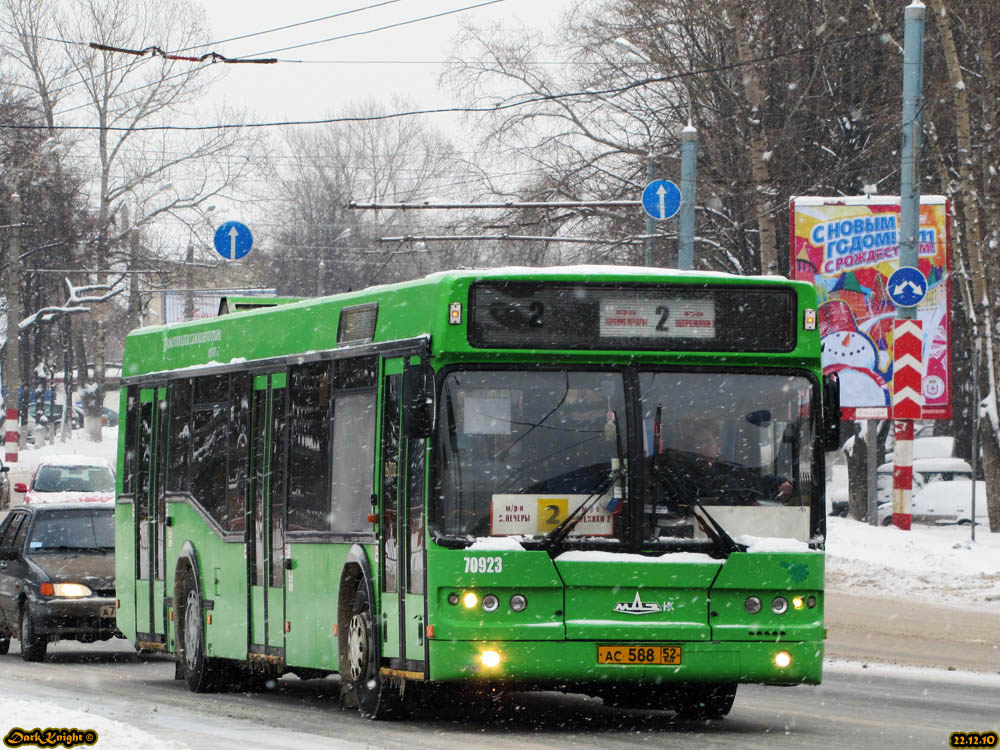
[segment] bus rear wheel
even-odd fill
[[[185,574],[180,599],[182,610],[178,619],[179,633],[178,632],[179,656],[184,679],[190,691],[198,693],[219,691],[223,687],[225,671],[217,660],[206,657],[205,644],[205,632],[202,600],[193,571],[189,569]]]
[[[401,712],[401,700],[397,691],[382,678],[379,667],[378,641],[374,631],[371,606],[366,586],[362,580],[357,591],[347,635],[348,674],[361,715],[367,718],[378,720],[394,718]]]

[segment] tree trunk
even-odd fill
[[[749,117],[751,172],[755,189],[755,202],[759,235],[760,272],[766,274],[778,274],[776,241],[777,235],[774,218],[771,192],[773,188],[768,163],[769,159],[763,115],[764,96],[758,73],[752,62],[753,57],[746,28],[746,15],[744,11],[742,0],[727,0],[727,9],[737,50],[745,97],[750,106]]]

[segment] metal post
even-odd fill
[[[681,200],[679,217],[678,268],[682,270],[689,270],[693,269],[697,156],[698,148],[698,132],[690,123],[681,132]]]
[[[20,288],[20,259],[21,205],[19,195],[15,192],[10,196],[11,208],[11,233],[9,249],[7,295],[7,335],[6,354],[3,371],[4,385],[6,389],[5,454],[5,462],[12,463],[18,461],[20,405],[19,321],[21,311]]]
[[[923,40],[925,7],[916,0],[905,11],[904,44],[901,185],[899,267],[917,267],[918,259],[920,185],[919,180],[919,156],[922,126],[922,96]],[[897,318],[916,319],[916,308],[897,308]]]
[[[919,155],[922,125],[923,42],[925,7],[920,0],[915,0],[905,9],[904,42],[902,136],[901,163],[899,268],[918,266],[920,197]],[[893,389],[894,431],[895,435],[893,509],[893,521],[900,529],[909,530],[911,521],[913,417],[908,407],[905,417],[897,416],[897,378],[900,368],[894,367]],[[894,341],[894,360],[900,357],[900,334],[907,330],[912,333],[920,330],[916,307],[897,307]]]
[[[978,387],[978,373],[981,351],[981,340],[977,332],[975,346],[975,357],[973,371],[973,390],[975,397],[973,420],[971,463],[972,474],[971,491],[971,541],[975,542],[976,510],[976,483],[978,472],[979,435],[980,417],[980,395]]]
[[[867,450],[867,475],[866,479],[867,491],[867,513],[870,526],[878,526],[877,509],[877,448],[878,420],[868,419],[867,426],[866,446]]]
[[[644,248],[644,265],[647,267],[653,267],[653,262],[652,258],[653,252],[653,241],[656,230],[656,225],[655,220],[651,216],[647,214],[645,229]],[[652,151],[649,152],[646,171],[647,179],[647,184],[655,180],[657,171],[656,165],[654,161]]]

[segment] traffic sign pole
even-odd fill
[[[925,6],[919,0],[915,0],[904,10],[903,99],[901,164],[899,267],[889,280],[889,295],[897,306],[896,325],[894,335],[894,363],[901,363],[902,372],[894,366],[893,379],[893,418],[895,422],[893,521],[900,529],[909,530],[911,517],[913,420],[919,418],[922,405],[922,333],[917,316],[917,305],[926,292],[926,279],[921,289],[914,290],[909,284],[919,285],[923,277],[918,271],[920,208],[919,157],[922,123],[923,45]],[[908,278],[901,281],[895,277],[902,274]]]

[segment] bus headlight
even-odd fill
[[[493,594],[488,594],[482,598],[482,610],[489,613],[496,611],[499,606],[499,600],[497,596]]]
[[[750,596],[745,600],[744,607],[746,612],[751,615],[756,614],[762,609],[762,603],[759,597],[755,596]]]
[[[481,652],[480,659],[483,666],[489,668],[495,668],[499,666],[501,661],[501,656],[499,652],[492,649]]]
[[[510,600],[510,607],[512,611],[517,612],[523,611],[527,605],[526,597],[520,594],[514,594]]]
[[[788,600],[783,597],[779,596],[773,599],[771,605],[772,612],[778,615],[784,614],[788,609]]]
[[[774,662],[776,666],[782,669],[789,667],[792,661],[791,655],[786,651],[779,651],[774,658]]]
[[[477,595],[473,592],[467,592],[463,597],[463,603],[466,608],[475,608],[478,603],[478,599]]]

